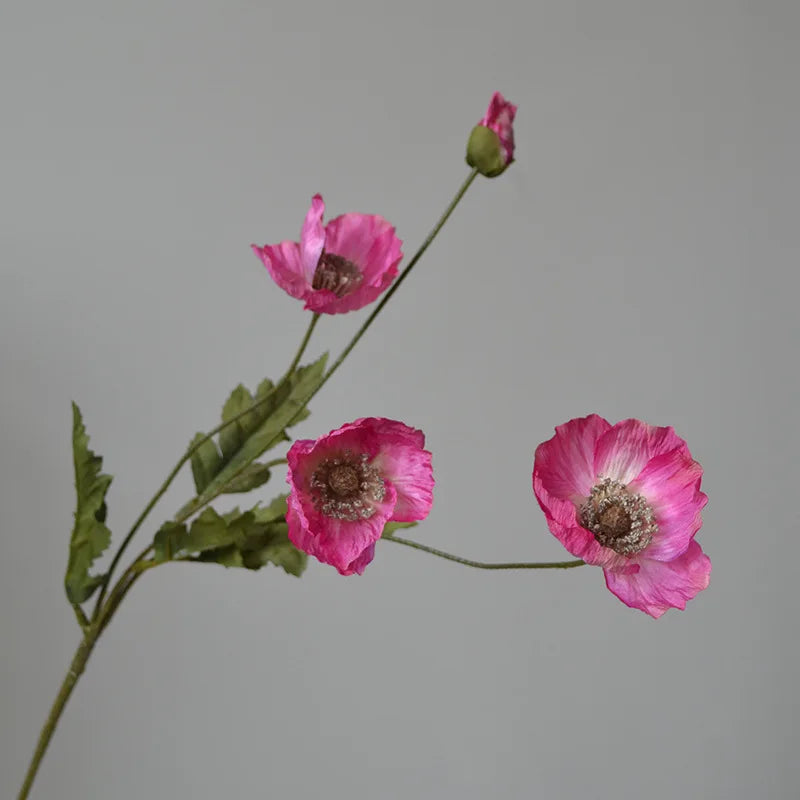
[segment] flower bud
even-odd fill
[[[469,165],[475,168],[486,177],[494,177],[501,174],[513,160],[514,144],[513,121],[518,107],[506,100],[500,92],[494,92],[486,113],[483,118],[473,129],[468,140],[466,160]]]

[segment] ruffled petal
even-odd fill
[[[604,570],[606,583],[610,591],[630,607],[639,609],[657,619],[670,608],[684,609],[687,602],[708,586],[711,572],[711,561],[693,539],[684,553],[672,561],[661,561],[642,559],[638,561],[638,571],[625,574],[609,569]]]
[[[277,245],[268,245],[261,247],[255,245],[251,246],[255,254],[260,258],[275,282],[291,296],[297,298],[304,298],[310,290],[310,284],[306,281],[300,257],[300,250],[297,242],[285,241]]]
[[[616,424],[601,436],[597,442],[594,461],[594,472],[597,477],[609,478],[628,484],[640,473],[650,459],[678,448],[683,448],[688,454],[688,449],[684,440],[677,436],[672,427],[659,427],[650,425],[635,419],[627,419]]]
[[[375,550],[375,543],[368,545],[368,547],[348,566],[346,571],[339,571],[344,575],[356,574],[361,575],[374,558]]]
[[[361,308],[375,300],[392,282],[397,275],[397,267],[402,258],[401,240],[395,236],[395,228],[380,216],[349,213],[331,220],[325,228],[325,252],[341,256],[354,264],[361,274],[361,280],[355,289],[342,297],[337,297],[335,293],[325,290],[316,291],[307,298],[306,308],[319,313],[343,313]]]
[[[326,243],[326,234],[322,222],[325,207],[321,195],[317,194],[312,198],[311,206],[307,214],[302,228],[299,248],[303,272],[306,283],[310,291],[316,269]]]
[[[610,423],[595,413],[586,417],[574,419],[557,427],[555,436],[537,447],[534,460],[534,476],[538,475],[542,486],[550,496],[563,499],[571,499],[578,504],[588,497],[597,476],[594,467],[594,455],[597,442],[611,427]]]
[[[655,512],[658,530],[651,543],[641,555],[646,558],[662,561],[671,561],[685,551],[702,524],[701,510],[707,504],[707,496],[699,489],[703,472],[702,467],[692,459],[685,448],[679,448],[652,458],[637,477],[628,485],[631,490],[644,496]]]
[[[317,511],[309,501],[297,492],[292,492],[289,497],[287,518],[289,539],[301,550],[334,567],[343,575],[349,575],[356,571],[350,566],[359,559],[367,548],[381,537],[386,522],[391,514],[396,501],[396,494],[392,486],[388,486],[383,502],[372,504],[375,510],[372,516],[367,519],[352,521],[331,518]],[[362,569],[369,561],[358,562]]]
[[[393,485],[397,494],[397,502],[390,520],[403,522],[418,521],[426,518],[432,506],[434,481],[432,470],[432,454],[424,448],[424,434],[397,421],[376,419],[375,435],[379,438],[379,453],[372,463],[380,472],[383,477]]]

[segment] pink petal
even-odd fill
[[[397,267],[402,258],[401,242],[395,235],[395,229],[383,217],[351,213],[335,218],[325,228],[326,235],[325,248],[327,252],[341,256],[356,265],[362,275],[362,280],[355,290],[339,299],[333,292],[322,290],[315,292],[307,298],[306,308],[319,313],[342,313],[360,308],[374,301],[391,283],[397,275]]]
[[[308,289],[310,290],[315,272],[326,242],[326,236],[322,221],[324,213],[324,203],[320,194],[315,194],[312,199],[311,206],[307,214],[302,228],[299,247],[303,273]]]
[[[677,436],[672,427],[661,427],[651,426],[634,418],[619,422],[601,436],[597,442],[594,461],[594,474],[598,477],[607,477],[628,484],[639,474],[650,459],[678,448],[688,449],[684,440]]]
[[[251,246],[255,254],[260,258],[275,282],[291,296],[297,298],[303,298],[311,288],[306,281],[300,257],[300,252],[297,242],[284,241],[277,245],[267,245],[262,248],[255,245]]]
[[[571,499],[579,504],[588,497],[597,477],[594,467],[594,453],[597,442],[611,427],[607,421],[595,413],[586,417],[574,419],[557,427],[555,436],[537,447],[534,462],[534,477],[538,476],[542,486],[550,496],[563,499]]]
[[[404,522],[421,520],[427,517],[433,502],[433,488],[435,484],[432,471],[432,454],[424,448],[424,434],[420,431],[391,420],[379,419],[376,434],[380,441],[380,452],[372,463],[393,486],[397,494],[397,502],[390,520]]]
[[[344,575],[357,574],[362,575],[366,567],[374,559],[375,549],[375,543],[371,544],[348,566],[346,571],[339,571]]]
[[[496,91],[493,95],[485,115],[479,124],[489,128],[497,134],[505,153],[506,164],[513,160],[514,140],[513,121],[518,107],[506,100],[501,93]]]
[[[397,495],[389,484],[384,501],[375,505],[375,513],[367,519],[354,521],[335,519],[319,513],[301,493],[294,491],[289,495],[287,518],[289,539],[300,549],[324,563],[333,565],[342,575],[352,574],[351,564],[357,561],[367,548],[381,537],[385,525],[395,505]]]
[[[701,511],[706,504],[707,496],[699,489],[703,471],[701,466],[691,458],[686,448],[678,448],[667,453],[652,458],[637,477],[629,485],[631,490],[645,496],[655,512],[658,532],[642,555],[647,558],[662,561],[671,561],[685,551],[702,524]]]
[[[638,561],[639,571],[624,574],[608,569],[604,571],[608,589],[630,607],[639,609],[655,618],[659,617],[670,608],[684,609],[687,602],[708,586],[712,563],[693,539],[684,553],[672,561],[661,561],[642,559]]]

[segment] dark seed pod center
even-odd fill
[[[325,290],[332,291],[339,298],[346,296],[356,289],[361,282],[362,276],[357,266],[352,262],[339,255],[323,251],[316,268],[312,282],[312,288],[316,290]]]
[[[333,467],[328,474],[328,485],[332,492],[339,497],[346,497],[357,492],[359,488],[359,475],[357,470],[352,466],[348,464],[342,464]]]
[[[627,486],[616,480],[605,478],[592,487],[589,498],[579,509],[580,524],[592,533],[599,544],[625,556],[631,556],[643,551],[651,542],[658,529],[653,509],[642,495],[631,492]]]
[[[613,539],[624,536],[631,531],[631,520],[630,516],[621,505],[615,504],[611,504],[608,508],[598,515],[598,521],[601,531],[607,536]]]
[[[375,504],[383,501],[386,494],[386,485],[378,470],[369,464],[368,454],[355,454],[349,449],[340,454],[327,458],[320,462],[311,477],[310,482],[312,503],[319,512],[331,518],[350,521],[369,519],[375,512]]]

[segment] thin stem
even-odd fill
[[[197,496],[185,504],[181,512],[174,517],[173,521],[177,523],[183,523],[194,514],[207,506],[220,495],[224,493],[229,485],[247,468],[248,464],[245,464],[234,473],[226,483],[221,486],[212,494],[204,499],[202,503],[199,500],[199,496]],[[286,458],[282,457],[268,461],[263,465],[267,468],[288,463]]]
[[[480,569],[493,570],[526,569],[567,569],[584,565],[585,561],[577,560],[554,562],[511,562],[489,563],[470,560],[409,540],[398,537],[393,536],[384,536],[382,540],[395,542],[433,555],[451,561],[464,565]]]
[[[397,279],[351,340],[331,367],[320,383],[302,404],[304,408],[337,370],[406,278],[444,226],[470,186],[479,173],[477,169],[473,169],[456,193],[440,218]]]
[[[97,639],[98,632],[91,631],[86,633],[77,649],[40,734],[33,756],[18,796],[18,800],[25,800],[28,796],[42,760],[64,708],[80,676],[83,672],[87,661]]]
[[[314,313],[311,320],[304,337],[294,358],[286,374],[287,377],[292,375],[297,367],[309,342],[320,315],[319,313]]]

